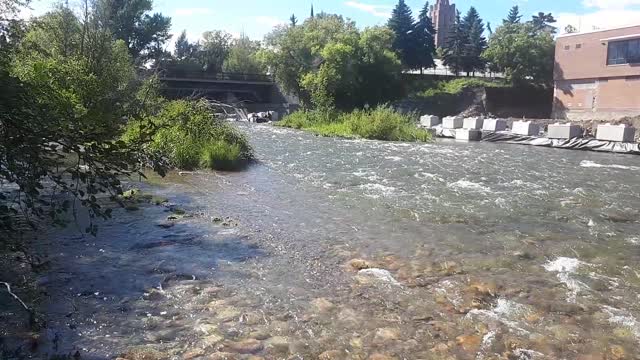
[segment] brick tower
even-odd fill
[[[440,48],[445,46],[448,40],[450,29],[455,20],[456,14],[456,9],[455,4],[450,4],[448,0],[436,0],[436,4],[431,6],[431,16],[436,33],[435,43],[437,48]]]

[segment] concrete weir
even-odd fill
[[[582,137],[583,133],[583,129],[578,125],[574,125],[569,123],[565,124],[558,123],[552,124],[548,126],[548,138],[555,139],[569,139],[578,138]]]
[[[606,141],[625,142],[632,142],[634,141],[636,129],[632,127],[623,124],[621,125],[604,124],[598,126],[596,134],[596,139]]]

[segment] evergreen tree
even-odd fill
[[[452,25],[447,43],[443,50],[442,59],[444,64],[457,76],[463,69],[463,62],[465,50],[468,41],[468,37],[462,26],[459,10],[456,13],[456,19]]]
[[[395,34],[393,46],[394,51],[398,54],[402,64],[405,69],[416,69],[420,67],[420,62],[418,54],[417,37],[414,30],[414,21],[411,10],[406,4],[404,0],[399,0],[392,13],[387,25]]]
[[[550,24],[556,23],[556,20],[551,13],[545,14],[544,12],[540,12],[536,15],[532,16],[531,22],[534,27],[535,31],[547,31],[553,34],[556,32],[556,28]]]
[[[294,27],[297,25],[298,21],[298,20],[295,15],[296,14],[292,14],[289,20],[290,20],[290,24],[293,28]]]
[[[521,15],[519,11],[519,7],[516,5],[511,8],[509,13],[506,19],[502,20],[504,24],[516,24],[521,22],[522,15]]]
[[[311,6],[310,17],[313,18],[315,17],[313,4],[311,4]]]
[[[435,38],[436,30],[434,29],[432,20],[429,15],[429,2],[426,2],[418,17],[418,20],[415,26],[414,32],[417,39],[418,63],[422,74],[423,68],[430,68],[435,66],[434,57],[436,51]]]
[[[464,47],[463,70],[466,72],[468,77],[470,73],[474,73],[477,71],[484,71],[486,66],[484,61],[481,56],[483,52],[487,47],[487,41],[484,35],[485,29],[484,24],[479,14],[475,8],[471,7],[466,15],[462,20],[461,27],[463,34],[466,38],[466,43]]]

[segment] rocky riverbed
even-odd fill
[[[53,230],[44,235],[37,248],[48,255],[48,267],[37,281],[47,294],[43,307],[47,326],[38,339],[36,356],[63,355],[85,359],[504,359],[636,359],[640,345],[640,309],[638,305],[640,245],[640,168],[635,157],[480,143],[407,144],[330,139],[268,126],[241,126],[248,133],[261,161],[246,172],[233,174],[195,173],[134,185],[170,201],[158,206],[152,202],[116,212],[112,221],[101,223],[97,238],[79,236],[77,229]]]

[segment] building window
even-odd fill
[[[577,49],[581,49],[582,48],[582,44],[576,44],[575,48]]]
[[[607,65],[632,64],[636,63],[640,63],[640,39],[632,39],[634,40],[617,41],[608,43],[608,50]]]
[[[571,46],[570,48],[570,45],[566,45],[565,47],[564,45],[564,50],[566,51],[570,50]]]

